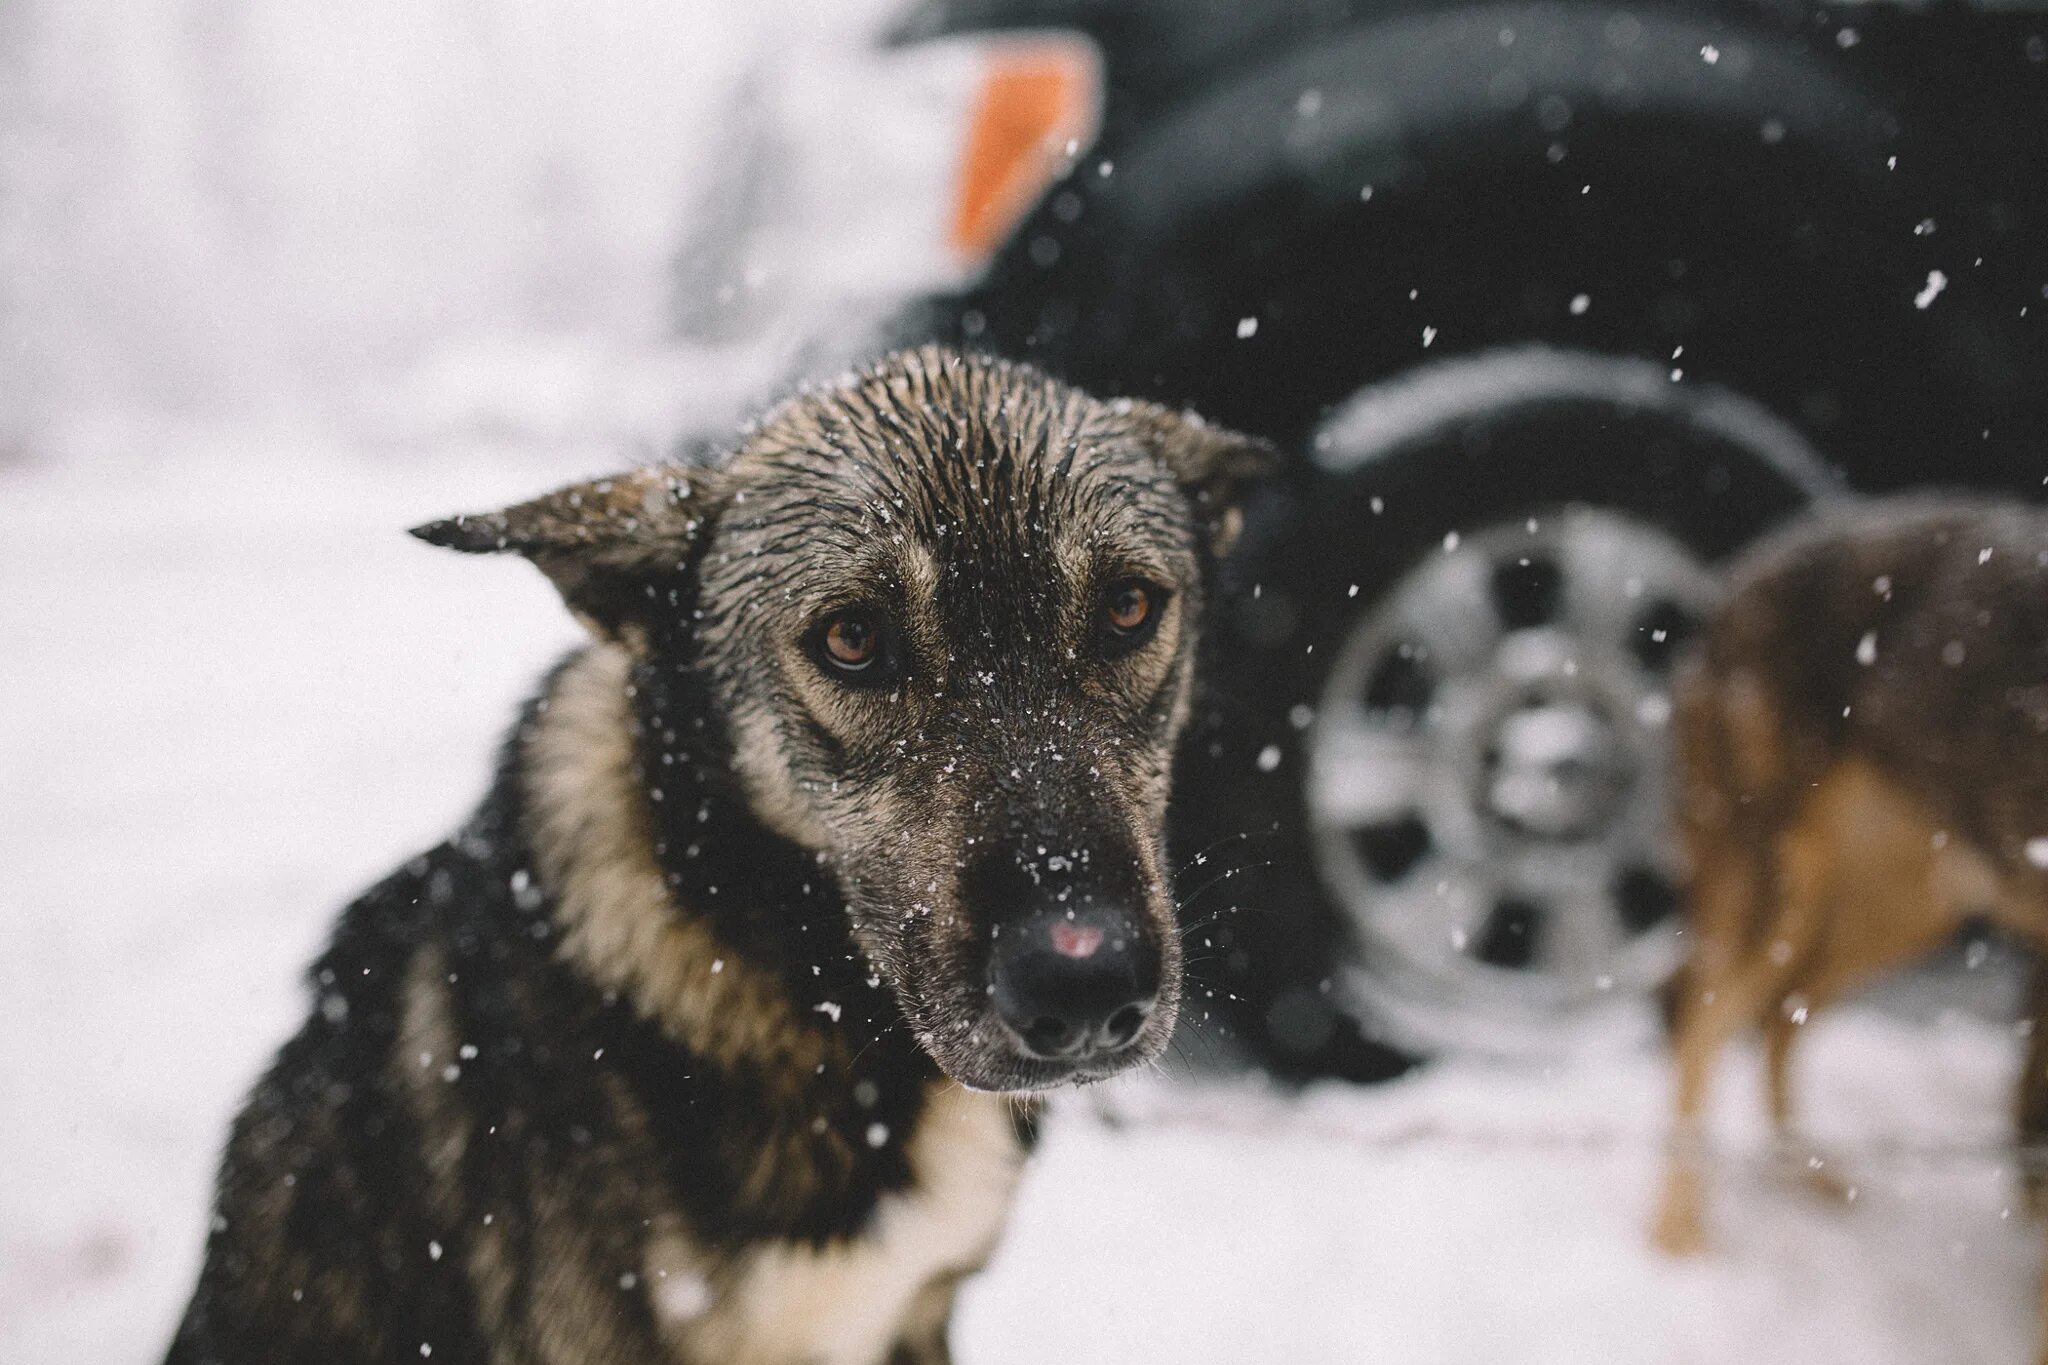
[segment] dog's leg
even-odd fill
[[[1855,1187],[1834,1160],[1802,1138],[1795,1120],[1790,1083],[1791,1052],[1805,1020],[1811,1017],[1829,997],[1814,980],[1795,980],[1767,1017],[1764,1032],[1767,1099],[1776,1156],[1790,1174],[1831,1202],[1848,1203],[1855,1199]]]
[[[1731,988],[1741,969],[1750,928],[1763,914],[1769,882],[1768,841],[1758,837],[1760,808],[1742,799],[1729,750],[1726,709],[1719,702],[1719,689],[1694,678],[1677,689],[1673,733],[1679,772],[1676,826],[1689,874],[1688,953],[1666,997],[1666,1021],[1673,1060],[1674,1111],[1663,1184],[1651,1230],[1653,1243],[1672,1255],[1694,1254],[1704,1249],[1700,1121],[1715,1060],[1726,1034],[1748,1021]]]
[[[946,1334],[941,1334],[914,1339],[907,1335],[899,1339],[891,1349],[886,1365],[953,1365]]]
[[[1725,845],[1708,850],[1707,841],[1691,830],[1692,844],[1695,945],[1675,981],[1670,1008],[1670,1033],[1674,1065],[1674,1119],[1668,1139],[1667,1168],[1651,1236],[1658,1247],[1676,1256],[1704,1250],[1698,1121],[1720,1042],[1717,1013],[1725,1013],[1726,985],[1733,972],[1735,947],[1728,927],[1739,925],[1747,918],[1751,896],[1749,859]]]
[[[1670,1137],[1667,1174],[1654,1229],[1656,1245],[1672,1255],[1691,1255],[1705,1250],[1703,1215],[1705,1153],[1701,1123],[1716,1061],[1728,1037],[1756,1021],[1775,984],[1776,968],[1765,958],[1740,964],[1736,971],[1717,977],[1701,973],[1692,978],[1693,992],[1682,1011],[1675,1041],[1674,1124]]]
[[[1846,991],[1840,955],[1826,939],[1842,908],[1834,899],[1846,893],[1835,865],[1839,831],[1834,828],[1834,802],[1827,793],[1810,803],[1799,824],[1780,842],[1781,894],[1778,925],[1765,951],[1784,968],[1783,987],[1764,1024],[1767,1101],[1776,1153],[1797,1179],[1832,1202],[1851,1203],[1854,1186],[1840,1173],[1835,1163],[1800,1138],[1794,1120],[1790,1073],[1791,1051],[1806,1021]]]
[[[1803,993],[1792,989],[1782,995],[1766,1018],[1764,1033],[1767,1104],[1774,1137],[1779,1143],[1789,1145],[1793,1140],[1795,1128],[1792,1098],[1790,1092],[1790,1063],[1792,1050],[1807,1008]]]
[[[952,1359],[948,1340],[951,1316],[959,1287],[965,1278],[963,1274],[943,1276],[930,1282],[919,1292],[906,1313],[902,1330],[887,1359],[887,1365],[951,1365]]]
[[[2037,1330],[2038,1332],[2036,1361],[2038,1365],[2048,1365],[2048,1264],[2043,1265]]]
[[[2048,1217],[2048,1148],[2043,1145],[2048,1139],[2048,949],[2037,936],[2033,943],[2035,954],[2023,1016],[2030,1024],[2019,1087],[2017,1125],[2022,1186],[2030,1210],[2037,1218]],[[2043,1261],[2037,1344],[2037,1365],[2048,1365],[2048,1256]],[[2031,923],[2045,922],[2037,915]]]
[[[1783,999],[1796,964],[1812,947],[1826,902],[1828,861],[1825,843],[1796,828],[1775,842],[1776,848],[1741,849],[1731,840],[1700,879],[1704,920],[1728,930],[1720,944],[1703,943],[1694,961],[1675,1041],[1675,1121],[1666,1181],[1653,1232],[1658,1247],[1673,1255],[1698,1254],[1706,1245],[1703,1221],[1704,1171],[1701,1125],[1713,1069],[1722,1047],[1733,1034],[1766,1018],[1771,1005]],[[1730,951],[1729,938],[1742,927],[1760,923],[1770,926],[1763,939],[1740,954]],[[1790,1038],[1777,1040],[1767,1031],[1767,1047],[1776,1043],[1778,1073],[1772,1083],[1774,1109],[1784,1088],[1783,1064],[1789,1059]],[[1780,892],[1774,907],[1767,900],[1773,888]],[[1769,1011],[1774,1022],[1783,1012]]]
[[[2030,1026],[2018,1094],[2017,1129],[2023,1184],[2029,1208],[2038,1216],[2048,1216],[2048,956],[2037,952],[2024,1015]]]
[[[1778,969],[1765,958],[1743,963],[1738,971],[1718,980],[1696,978],[1697,989],[1682,1014],[1675,1047],[1675,1121],[1671,1136],[1666,1179],[1652,1234],[1659,1248],[1673,1255],[1692,1255],[1706,1250],[1703,1215],[1705,1157],[1701,1124],[1715,1063],[1725,1042],[1738,1031],[1755,1023],[1774,991]]]
[[[1768,1016],[1765,1026],[1765,1060],[1768,1104],[1776,1156],[1789,1173],[1831,1201],[1852,1202],[1853,1186],[1838,1172],[1833,1161],[1801,1138],[1794,1117],[1790,1086],[1790,1055],[1805,1018],[1818,1008],[1812,990],[1797,988],[1788,991]]]
[[[1846,1203],[1853,1200],[1853,1186],[1838,1173],[1834,1162],[1800,1137],[1791,1090],[1791,1057],[1795,1042],[1809,1020],[1838,995],[1828,985],[1824,965],[1830,957],[1824,931],[1840,906],[1821,904],[1810,918],[1815,932],[1800,944],[1800,954],[1790,965],[1786,986],[1764,1022],[1764,1055],[1767,1103],[1775,1157],[1789,1174],[1831,1200]],[[1788,897],[1819,894],[1812,887],[1788,890]],[[1782,951],[1791,950],[1792,944],[1782,935],[1773,946]]]

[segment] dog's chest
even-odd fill
[[[861,1237],[822,1249],[770,1246],[751,1252],[711,1305],[668,1304],[671,1315],[690,1309],[692,1321],[667,1323],[687,1342],[690,1355],[742,1365],[878,1365],[935,1305],[943,1313],[953,1280],[981,1266],[995,1244],[1011,1201],[1023,1156],[1004,1098],[948,1087],[929,1101],[909,1149],[916,1183],[902,1193],[885,1196]],[[648,1280],[660,1285],[670,1272],[650,1260]],[[665,1310],[656,1294],[657,1315]]]

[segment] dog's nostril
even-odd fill
[[[1142,1029],[1150,1013],[1149,1004],[1133,1003],[1124,1006],[1111,1015],[1103,1027],[1100,1036],[1102,1044],[1107,1049],[1116,1050],[1124,1048],[1134,1040]]]
[[[1068,1021],[1050,1016],[1042,1016],[1030,1022],[1021,1032],[1024,1041],[1033,1052],[1044,1057],[1060,1057],[1075,1051],[1083,1041],[1083,1031]]]

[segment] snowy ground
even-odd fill
[[[144,1361],[160,1348],[196,1265],[211,1163],[236,1097],[302,1009],[296,974],[344,897],[455,822],[479,791],[495,734],[540,667],[575,636],[540,579],[519,565],[440,555],[398,534],[403,525],[603,467],[606,452],[474,448],[421,464],[288,433],[183,436],[108,428],[75,433],[61,460],[0,469],[0,760],[9,943],[0,974],[0,1361]],[[1830,1208],[1771,1173],[1759,1152],[1752,1087],[1728,1085],[1717,1255],[1695,1267],[1664,1265],[1643,1244],[1665,1083],[1656,1057],[1631,1051],[1541,1071],[1442,1066],[1402,1085],[1284,1100],[1251,1088],[1121,1090],[1067,1105],[1057,1116],[997,1265],[967,1295],[957,1337],[964,1362],[1386,1362],[1390,1365],[1535,1365],[1539,1362],[2017,1362],[2027,1358],[2040,1234],[2017,1212],[2004,1117],[2015,1053],[2008,1031],[1964,1015],[1930,1025],[1863,1008],[1821,1021],[1805,1061],[1816,1129],[1861,1190],[1853,1209]]]

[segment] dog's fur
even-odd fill
[[[1690,956],[1675,990],[1676,1133],[1655,1234],[1662,1247],[1681,1254],[1703,1246],[1701,1167],[1697,1128],[1717,1051],[1736,1030],[1763,1026],[1770,1114],[1783,1137],[1790,1138],[1789,1060],[1801,1023],[1845,994],[1939,947],[1970,916],[1981,915],[2040,945],[2048,938],[2048,672],[2048,513],[2015,504],[1898,497],[1796,529],[1761,547],[1737,569],[1731,591],[1681,675],[1674,707],[1679,829],[1691,872]]]
[[[1188,707],[1196,619],[1214,554],[1232,531],[1234,490],[1270,458],[1264,446],[1144,403],[1097,401],[1024,368],[927,349],[784,404],[716,467],[646,469],[418,533],[459,550],[520,552],[545,571],[596,638],[552,675],[509,739],[495,787],[468,827],[355,902],[313,972],[316,1004],[233,1126],[199,1288],[169,1354],[172,1365],[415,1360],[501,1365],[709,1362],[749,1365],[944,1361],[952,1295],[995,1242],[1035,1115],[1032,1101],[993,1093],[1088,1079],[1157,1054],[1173,1027],[1180,949],[1160,854],[1170,751]],[[1027,1055],[990,1017],[986,870],[991,860],[1040,882],[1124,896],[1161,961],[1160,1004],[1123,1054],[1070,1064]],[[893,689],[855,691],[828,678],[805,644],[820,617],[851,602],[890,612],[915,663]],[[1149,645],[1110,659],[1090,634],[1106,580],[1130,572],[1171,591]]]

